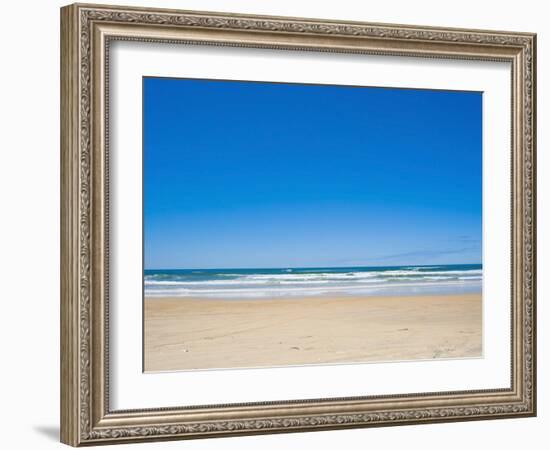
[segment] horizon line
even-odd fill
[[[283,266],[261,267],[225,267],[197,268],[199,267],[185,268],[180,267],[178,268],[143,268],[144,271],[151,270],[226,270],[260,270],[283,269],[290,269],[294,270],[307,269],[335,269],[358,268],[373,268],[396,267],[404,267],[408,266],[413,267],[432,267],[449,266],[472,265],[484,266],[482,262],[477,263],[428,264],[405,264],[383,265],[366,265],[322,266]]]

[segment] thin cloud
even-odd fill
[[[479,251],[479,246],[470,246],[457,249],[432,250],[418,250],[407,252],[388,254],[363,258],[355,260],[344,260],[338,261],[338,264],[355,265],[362,265],[366,263],[379,262],[390,262],[396,260],[412,260],[420,258],[429,258],[433,260],[442,257],[461,254],[474,251]]]
[[[462,235],[452,240],[465,244],[476,244],[480,243],[480,239],[472,236],[466,235]]]
[[[476,247],[467,247],[465,248],[456,249],[438,250],[421,250],[402,253],[386,255],[377,257],[370,258],[366,258],[366,260],[390,260],[411,257],[437,257],[463,253],[479,249]]]

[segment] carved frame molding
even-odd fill
[[[61,251],[61,440],[73,446],[134,441],[318,430],[326,429],[529,416],[536,415],[536,291],[535,130],[536,38],[535,34],[377,24],[274,17],[74,4],[61,9],[61,168],[62,172]],[[345,52],[423,57],[510,61],[512,68],[512,262],[512,386],[508,389],[311,400],[132,411],[110,411],[108,391],[108,119],[108,71],[109,43],[116,39],[312,51]]]

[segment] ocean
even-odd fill
[[[328,295],[427,295],[477,293],[482,290],[482,264],[463,264],[461,265],[433,265],[429,266],[417,265],[377,267],[276,268],[264,269],[189,269],[145,270],[144,277],[144,293],[146,297],[204,297],[236,299],[241,298],[263,298],[317,296]]]

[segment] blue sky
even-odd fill
[[[144,78],[144,256],[146,269],[305,267],[375,265],[481,263],[482,221],[482,93],[466,92],[158,78]]]

